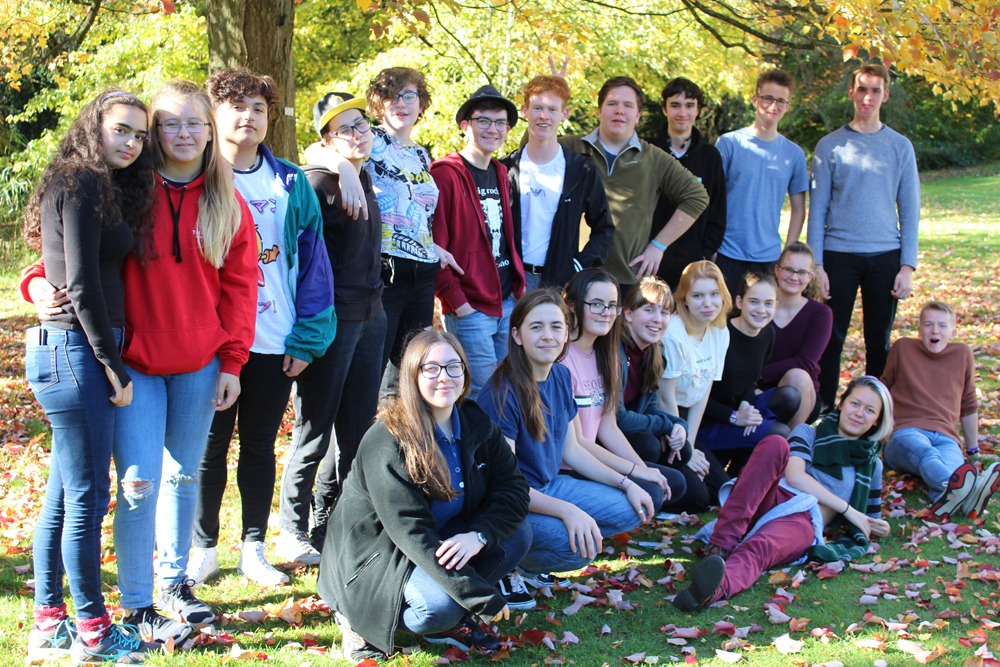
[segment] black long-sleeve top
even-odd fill
[[[756,337],[748,336],[734,326],[731,319],[727,324],[730,335],[730,341],[726,356],[722,379],[714,383],[706,406],[705,420],[727,423],[732,412],[737,409],[743,400],[753,405],[755,397],[755,386],[765,365],[770,357],[774,342],[775,331],[770,327],[764,327]]]
[[[104,224],[95,212],[104,204],[97,197],[97,178],[88,172],[80,172],[77,191],[69,196],[64,180],[53,183],[43,197],[41,205],[41,236],[46,278],[57,289],[65,289],[69,300],[62,312],[46,320],[46,324],[57,328],[84,330],[99,362],[112,369],[123,387],[131,381],[122,360],[113,330],[125,326],[123,282],[120,273],[122,262],[133,246],[132,230],[119,219]]]

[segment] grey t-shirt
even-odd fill
[[[790,455],[804,459],[806,463],[806,472],[827,489],[839,498],[849,502],[855,484],[855,470],[853,466],[848,466],[843,469],[843,480],[837,479],[812,466],[816,429],[806,424],[802,424],[793,429],[789,437]],[[875,469],[870,483],[867,514],[873,518],[881,518],[882,460],[876,457]]]
[[[722,157],[727,193],[727,217],[725,234],[719,253],[730,258],[744,261],[765,262],[776,261],[781,254],[782,242],[779,231],[781,213],[786,194],[790,196],[807,191],[810,186],[804,151],[798,145],[781,135],[771,141],[763,141],[755,137],[749,127],[724,134],[715,144]]]

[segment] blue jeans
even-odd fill
[[[894,431],[884,450],[884,459],[886,466],[895,470],[920,476],[929,488],[929,495],[936,500],[947,486],[951,474],[966,460],[960,444],[943,433],[910,427]]]
[[[63,602],[63,565],[67,574],[77,616],[84,619],[99,618],[107,614],[101,587],[101,524],[110,502],[110,466],[115,420],[120,411],[108,398],[114,394],[104,366],[98,361],[84,331],[42,326],[27,330],[26,377],[52,425],[52,449],[46,493],[34,533],[33,550],[36,607],[60,606]],[[122,332],[116,329],[116,338],[120,345]]]
[[[467,400],[475,401],[480,390],[486,384],[499,362],[506,358],[511,313],[515,304],[514,297],[509,297],[502,302],[503,312],[502,317],[492,317],[476,311],[462,317],[452,313],[444,316],[446,330],[456,336],[461,344],[468,360],[470,389]]]
[[[579,480],[561,473],[545,486],[537,490],[547,495],[571,503],[588,514],[596,521],[603,537],[607,537],[638,528],[641,522],[639,517],[622,492],[611,486],[587,480]],[[563,572],[583,568],[593,560],[581,555],[580,549],[575,553],[570,550],[568,531],[563,521],[556,517],[530,512],[526,519],[531,525],[533,534],[531,548],[521,563],[521,568],[530,573]]]
[[[219,375],[219,362],[217,358],[198,371],[168,375],[147,375],[129,367],[134,386],[134,401],[119,412],[115,427],[114,459],[118,476],[117,502],[114,523],[114,537],[122,609],[135,609],[153,604],[153,550],[158,546],[158,567],[161,586],[184,581],[192,536],[198,488],[198,471],[213,418]]]
[[[426,634],[446,631],[456,626],[468,611],[452,598],[421,568],[415,566],[404,588],[404,602],[399,619],[413,633]],[[531,526],[525,520],[515,532],[491,549],[479,553],[466,564],[490,584],[494,585],[517,566],[531,545]],[[441,534],[442,540],[464,530],[447,531],[456,521],[447,524]]]
[[[525,285],[526,283],[525,292],[527,292],[542,287],[541,274],[532,273],[525,271]]]

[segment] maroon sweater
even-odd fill
[[[828,343],[832,329],[832,312],[829,306],[809,299],[792,320],[783,329],[772,322],[770,326],[775,330],[774,346],[769,360],[763,369],[759,385],[764,389],[776,387],[784,375],[793,368],[802,368],[812,377],[814,386],[818,393],[819,360]]]
[[[978,411],[978,403],[975,392],[975,363],[971,348],[963,343],[949,343],[941,353],[931,353],[917,338],[902,338],[893,343],[882,379],[892,394],[894,409],[894,431],[910,427],[942,433],[960,442],[957,425],[960,418]]]

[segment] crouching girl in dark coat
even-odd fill
[[[393,635],[399,624],[433,642],[483,650],[496,649],[500,640],[481,629],[477,618],[509,618],[509,609],[495,584],[515,567],[531,545],[531,527],[524,521],[528,508],[528,485],[499,429],[476,404],[462,402],[468,390],[466,361],[459,342],[450,334],[431,329],[414,336],[401,359],[399,395],[364,437],[328,528],[318,583],[319,594],[335,610],[346,660],[384,660],[393,650]]]

